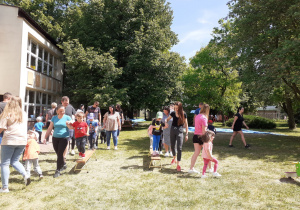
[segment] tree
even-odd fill
[[[230,111],[234,111],[239,104],[241,91],[241,83],[238,78],[238,73],[236,69],[231,68],[231,58],[227,57],[226,48],[222,48],[212,41],[204,48],[203,48],[192,58],[190,63],[192,67],[189,70],[184,76],[185,88],[185,103],[193,105],[197,104],[201,101],[210,104],[211,107],[220,111],[222,115],[223,125],[225,122],[224,117],[224,113]]]
[[[299,56],[300,39],[299,14],[300,2],[296,0],[285,1],[275,0],[263,1],[245,0],[241,1],[233,0],[229,2],[229,20],[231,27],[229,31],[221,25],[221,29],[216,30],[216,38],[219,42],[227,45],[236,55],[235,65],[240,66],[239,73],[243,82],[252,93],[262,100],[269,99],[275,89],[283,88],[286,93],[290,92],[294,95],[286,94],[282,98],[287,105],[294,100],[300,100],[300,86],[299,82],[300,77],[299,70],[300,63]],[[292,106],[286,106],[287,114],[291,120],[293,113]],[[289,121],[289,128],[295,128],[295,122]]]

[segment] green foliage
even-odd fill
[[[193,124],[194,113],[187,113],[187,118],[189,127],[190,126],[194,125]]]
[[[275,129],[276,127],[276,123],[272,120],[265,118],[257,116],[249,115],[243,115],[245,122],[248,126],[251,129],[255,128],[260,129]],[[226,127],[227,126],[231,127],[234,120],[234,118],[230,118],[226,123]]]

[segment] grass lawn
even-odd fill
[[[231,134],[218,133],[215,139],[213,153],[219,161],[219,173],[223,176],[219,179],[211,178],[201,179],[199,175],[191,175],[187,174],[190,164],[190,160],[193,153],[192,134],[189,135],[189,141],[183,145],[183,154],[181,166],[184,172],[177,172],[174,166],[170,166],[171,158],[162,157],[163,169],[160,170],[156,168],[149,170],[149,139],[147,135],[147,124],[133,131],[127,130],[121,132],[117,151],[111,150],[106,150],[106,146],[102,144],[95,154],[96,159],[91,159],[88,165],[89,173],[85,171],[74,173],[73,169],[77,155],[67,157],[68,168],[62,176],[55,179],[52,177],[56,166],[56,157],[54,153],[44,153],[40,155],[40,163],[45,178],[41,180],[33,173],[32,182],[28,187],[24,186],[22,177],[16,171],[12,171],[9,185],[10,193],[0,195],[0,203],[1,209],[115,209],[182,209],[186,208],[195,209],[300,209],[300,178],[290,179],[284,177],[284,171],[295,171],[295,167],[291,162],[300,160],[300,146],[299,129],[286,136],[249,134],[245,135],[247,143],[251,144],[251,149],[247,150],[243,147],[242,142],[239,136],[234,140],[235,149],[227,147]],[[202,170],[203,162],[200,156],[196,163],[196,170]],[[276,131],[289,134],[282,125]]]

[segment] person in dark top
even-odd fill
[[[8,92],[6,92],[3,96],[3,100],[4,101],[0,102],[0,114],[2,113],[6,105],[10,100],[12,96],[12,94]],[[1,144],[3,136],[3,133],[4,131],[0,133],[0,144]]]
[[[233,133],[233,134],[230,139],[229,146],[229,147],[233,147],[232,142],[234,138],[238,133],[240,134],[245,147],[245,148],[249,148],[250,146],[250,145],[246,143],[243,132],[242,131],[242,125],[244,125],[248,130],[249,128],[244,121],[243,115],[244,109],[243,107],[239,107],[238,110],[237,114],[235,114],[234,120],[232,125]]]
[[[87,119],[88,114],[90,117],[90,113],[93,113],[94,115],[94,121],[98,123],[98,125],[101,125],[101,111],[99,106],[99,102],[97,101],[95,101],[93,105],[87,107],[87,109],[85,115]]]
[[[213,125],[213,121],[212,120],[208,120],[208,127],[207,128],[212,131],[216,134],[216,129]]]
[[[176,159],[175,161],[176,156],[175,145],[177,141],[177,153],[178,151],[177,158],[177,171],[181,171],[180,163],[181,159],[182,152],[183,138],[183,134],[184,131],[183,128],[184,125],[186,130],[185,143],[188,139],[188,127],[187,116],[185,112],[183,110],[182,103],[180,102],[175,102],[174,110],[175,111],[170,113],[170,115],[166,120],[166,124],[172,117],[173,119],[172,125],[170,133],[171,146],[173,157],[171,164],[172,165],[176,163]]]
[[[168,128],[164,126],[166,125],[164,124],[166,123],[162,122],[163,113],[159,111],[158,113],[157,111],[156,117],[152,122],[152,126],[153,144],[153,151],[152,155],[154,156],[159,155],[158,148],[159,150],[159,144],[163,128]]]

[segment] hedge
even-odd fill
[[[249,115],[243,115],[245,122],[248,126],[250,128],[267,129],[272,129],[276,128],[276,123],[272,120],[265,118],[257,116]],[[226,126],[231,127],[233,122],[234,118],[231,118],[226,122]]]

